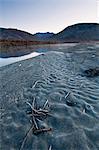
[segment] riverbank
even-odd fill
[[[0,95],[1,103],[1,128],[0,132],[1,138],[1,149],[6,150],[6,149],[11,150],[11,149],[16,150],[22,149],[27,150],[46,150],[52,147],[52,150],[67,150],[71,149],[76,150],[99,150],[99,145],[98,141],[99,137],[99,77],[91,78],[84,76],[83,71],[91,67],[97,67],[99,63],[99,52],[94,50],[88,51],[84,50],[82,51],[74,51],[65,53],[63,52],[59,52],[51,51],[36,57],[26,60],[22,61],[0,68],[0,89],[1,97]],[[27,113],[32,110],[28,104],[32,104],[32,103],[35,98],[35,109],[43,108],[45,103],[48,102],[47,109],[49,113],[45,118],[39,117],[41,118],[36,119],[36,123],[39,128],[51,128],[51,130],[47,132],[42,132],[36,136],[31,130],[25,139],[27,133],[31,127],[32,123],[31,120],[31,116]]]

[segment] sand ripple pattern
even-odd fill
[[[92,78],[88,78],[83,75],[83,70],[87,69],[91,67],[97,67],[99,64],[99,51],[95,47],[91,48],[87,46],[78,46],[76,51],[68,52],[57,52],[53,51],[29,60],[19,62],[12,65],[7,66],[0,69],[0,78],[2,79],[1,90],[1,128],[0,132],[1,138],[1,150],[19,150],[23,139],[31,124],[29,118],[26,113],[29,108],[26,104],[26,102],[31,103],[34,97],[36,98],[37,107],[41,107],[48,98],[51,116],[48,116],[46,120],[42,122],[45,127],[49,126],[53,129],[52,132],[48,133],[41,134],[37,136],[31,133],[28,137],[24,146],[24,150],[47,150],[51,144],[52,150],[99,150],[99,77]],[[33,85],[37,82],[34,89]]]

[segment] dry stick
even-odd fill
[[[41,80],[37,80],[36,82],[35,80],[34,86],[33,84],[32,88],[35,88],[36,84]]]
[[[36,112],[38,116],[43,115],[47,115],[43,113],[47,113],[49,112],[45,110],[46,111],[42,112],[43,110],[41,108],[38,113],[38,111],[34,109],[35,100],[35,98],[32,104],[32,106],[29,102],[25,102],[31,107],[32,111],[32,120],[34,124],[36,129],[38,129],[38,126],[36,122],[35,117],[37,117],[34,113],[35,111]],[[33,111],[34,111],[34,112],[33,112]]]
[[[28,102],[26,102],[31,108],[35,113],[40,114],[42,113],[37,112],[39,111],[32,107],[32,105]]]
[[[30,116],[39,117],[41,117],[41,114],[36,114],[32,113],[34,114],[31,113],[26,115]],[[48,113],[44,115],[49,115],[49,113]]]
[[[52,147],[51,144],[48,150],[52,150]]]
[[[35,106],[35,97],[32,103],[32,107],[34,108]]]
[[[34,123],[36,129],[38,129],[38,126],[35,119],[33,111],[36,111],[32,106],[33,105],[34,107],[34,103],[33,101],[32,105],[28,102],[25,102],[31,107],[32,111],[32,123]],[[38,112],[36,112],[36,113],[37,113]]]
[[[48,100],[46,101],[43,107],[43,109],[36,110],[34,107],[35,103],[35,99],[34,98],[32,105],[28,102],[25,102],[31,107],[32,111],[32,123],[35,123],[31,126],[33,127],[30,127],[30,128],[26,134],[21,145],[20,150],[22,150],[24,146],[25,142],[27,138],[27,137],[32,129],[35,128],[33,131],[34,134],[38,134],[42,132],[45,132],[53,130],[50,128],[45,128],[39,129],[35,119],[35,118],[34,114],[35,116],[34,112],[38,114],[36,115],[42,115],[40,114],[47,115],[43,113],[49,113],[47,112],[49,111],[45,110],[44,109],[48,103]],[[36,82],[33,87],[34,88],[36,86],[37,82]],[[51,146],[50,149],[48,150],[51,150]]]
[[[69,91],[65,97],[65,100],[70,94],[70,93]]]
[[[47,100],[44,105],[42,110],[41,107],[38,111],[37,109],[38,112],[48,113],[48,110],[44,110],[44,109],[46,106],[48,102],[48,100]],[[34,107],[35,107],[35,97],[32,104],[32,108],[34,108],[36,110]]]
[[[32,132],[37,135],[38,134],[42,133],[43,132],[47,132],[52,130],[52,128],[43,128],[35,130]]]
[[[30,128],[26,134],[21,145],[20,150],[22,150],[24,146],[25,142],[27,138],[27,137],[33,128],[33,124],[31,128],[30,126]]]
[[[45,109],[48,103],[48,99],[47,99],[43,107],[43,109]]]
[[[31,108],[32,109],[33,109],[32,105],[28,102],[26,102]]]
[[[48,110],[44,110],[40,108],[38,111],[38,112],[47,113],[48,113]]]
[[[85,113],[85,109],[84,110],[83,108],[82,113]]]
[[[35,129],[38,129],[38,125],[37,124],[34,116],[32,115],[33,122],[35,126]]]
[[[33,109],[32,112],[32,121],[33,121],[36,128],[37,130],[38,128],[38,126],[35,119]],[[32,108],[34,108],[35,102],[35,97],[32,104]]]
[[[33,111],[39,115],[46,115],[44,111],[44,114],[41,110],[37,110],[34,108],[32,106],[29,102],[26,102],[31,108]]]
[[[38,114],[36,115],[40,115],[38,116],[42,115],[46,115],[48,112],[48,110],[41,109],[37,110],[34,108],[35,103],[35,99],[34,98],[32,105],[28,102],[25,102],[31,107],[32,111],[32,122],[34,123],[35,129],[33,131],[34,134],[38,134],[42,132],[52,131],[51,130],[51,128],[47,128],[39,129],[35,119],[36,116],[35,116],[34,112]],[[48,99],[45,103],[43,108],[45,108],[48,102]]]
[[[29,116],[40,117],[41,117],[41,114],[32,114],[34,115],[30,114],[26,114]],[[47,115],[50,116],[54,116],[52,114],[48,112],[48,113],[45,114],[46,117]],[[36,119],[37,119],[37,118],[36,117]]]
[[[42,115],[44,116],[50,113],[49,112],[48,110],[44,110],[40,109],[41,110],[37,110],[38,112],[33,113],[33,117],[34,115],[35,117],[38,116],[38,117]],[[27,115],[31,116],[32,115],[31,112],[28,112]],[[32,111],[33,111],[33,110],[32,109]]]

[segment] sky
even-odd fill
[[[96,22],[99,23],[99,0],[0,0],[0,27],[11,28],[15,28],[29,32],[33,34],[37,32],[52,32],[57,33],[65,28],[70,25],[78,23],[92,22]]]

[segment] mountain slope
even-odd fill
[[[30,41],[36,40],[33,36],[33,35],[27,32],[15,29],[13,29],[7,28],[9,29],[4,28],[0,28],[0,40],[32,40]]]
[[[81,24],[76,24],[68,27],[66,28],[62,31],[52,37],[52,40],[60,41],[65,42],[73,42],[88,41],[95,41],[99,40],[99,24],[95,23],[79,23]]]
[[[99,41],[99,24],[95,23],[79,23],[81,24],[76,24],[68,27],[66,28],[62,31],[56,34],[47,32],[48,33],[37,33],[33,35],[27,32],[15,29],[13,29],[7,28],[9,29],[4,28],[0,28],[0,40],[18,40],[22,41],[20,40],[29,41],[37,41],[54,43],[54,42],[58,43],[56,42],[74,42],[91,41]]]

